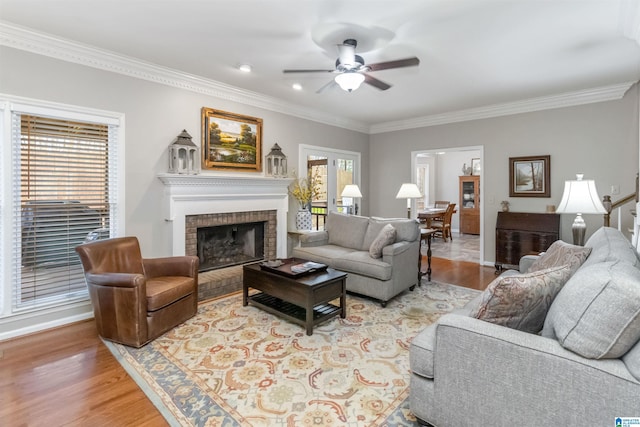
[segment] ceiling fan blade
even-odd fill
[[[319,88],[319,89],[315,92],[319,94],[337,85],[338,84],[334,82],[336,81],[332,79],[331,81]]]
[[[392,86],[388,84],[367,74],[362,73],[365,77],[365,78],[364,82],[377,88],[381,90],[386,90],[388,89]]]
[[[327,72],[332,73],[330,72],[335,72],[335,69],[328,70],[324,69],[311,69],[297,70],[287,69],[282,71],[284,72],[282,73],[308,73],[323,72]]]
[[[417,57],[409,58],[398,60],[383,62],[371,64],[367,64],[366,68],[367,67],[369,71],[376,71],[395,68],[399,68],[419,65],[420,61]]]

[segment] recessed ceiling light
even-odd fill
[[[294,90],[298,90],[298,91],[302,90],[302,85],[298,83],[294,83],[292,86],[292,87]]]
[[[252,69],[250,65],[248,64],[242,64],[238,67],[240,71],[248,73],[251,72]]]

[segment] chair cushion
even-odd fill
[[[542,329],[547,312],[552,302],[562,287],[570,277],[570,268],[568,264],[524,274],[517,274],[497,277],[484,291],[480,304],[471,311],[470,316],[496,324],[531,333],[537,333]]]
[[[331,245],[326,245],[307,247],[300,247],[294,248],[292,254],[295,257],[326,264],[333,268],[337,268],[334,263],[335,260],[340,259],[354,252],[354,249],[345,248],[341,246]]]
[[[354,273],[362,276],[371,277],[383,281],[391,280],[392,270],[392,266],[380,259],[371,258],[368,251],[354,251],[340,258],[333,259],[333,267],[341,271]]]
[[[396,235],[395,242],[406,241],[411,242],[419,239],[420,233],[417,221],[412,219],[400,218],[386,218],[372,217],[370,219],[361,250],[368,251],[371,245],[382,229],[387,224],[391,224],[396,230]]]
[[[395,242],[396,236],[396,229],[390,224],[386,224],[380,231],[378,235],[371,244],[369,249],[369,253],[372,258],[382,258],[382,251],[384,247]]]
[[[640,270],[628,263],[621,261],[614,261],[581,267],[567,283],[551,306],[542,332],[543,336],[557,339],[562,346],[584,357],[595,359],[619,358],[632,348],[640,338]]]
[[[163,308],[194,292],[195,287],[193,278],[180,276],[162,276],[146,280],[147,311],[155,311]]]
[[[362,246],[364,238],[369,222],[370,218],[352,215],[347,215],[330,211],[327,218],[326,229],[329,235],[329,244],[340,246],[353,249],[360,250]]]
[[[540,256],[535,260],[529,268],[528,272],[532,272],[563,265],[570,265],[571,275],[578,269],[587,258],[591,252],[592,248],[569,244],[561,240],[557,240]]]
[[[640,268],[640,260],[637,253],[629,241],[620,230],[610,227],[601,227],[589,238],[585,244],[586,247],[591,247],[593,250],[583,265],[588,266],[603,262],[614,261],[624,261]]]

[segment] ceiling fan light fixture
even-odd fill
[[[355,72],[345,72],[336,76],[334,80],[343,90],[350,92],[359,88],[362,83],[365,79],[365,77],[363,74]]]

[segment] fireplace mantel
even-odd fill
[[[287,223],[288,201],[288,186],[293,180],[289,178],[275,178],[251,175],[214,175],[210,174],[190,175],[160,173],[157,177],[165,184],[164,199],[164,216],[165,220],[172,223],[172,247],[173,255],[185,255],[185,216],[216,213],[273,210],[277,210],[277,256],[283,258],[287,256]]]

